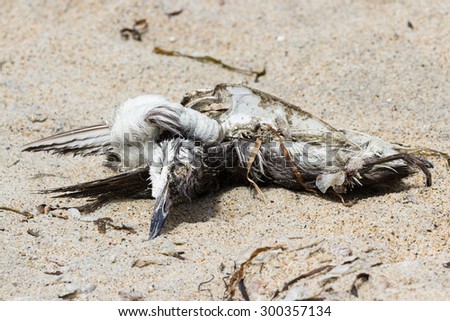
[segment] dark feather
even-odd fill
[[[69,186],[51,189],[42,191],[42,193],[64,193],[54,196],[57,197],[86,198],[106,198],[110,199],[127,198],[151,198],[151,184],[149,180],[149,167],[144,167],[132,171],[123,173],[103,179],[73,185]]]

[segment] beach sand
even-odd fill
[[[40,204],[57,207],[81,205],[83,200],[55,199],[35,191],[112,176],[112,172],[102,166],[102,157],[59,157],[49,154],[20,152],[23,144],[57,132],[100,123],[111,118],[115,106],[128,98],[145,93],[160,94],[179,102],[184,93],[201,88],[210,88],[219,83],[245,83],[298,105],[336,127],[366,132],[389,141],[450,152],[450,110],[449,69],[450,35],[448,1],[430,1],[412,4],[408,1],[194,1],[90,1],[55,4],[42,1],[3,1],[0,25],[0,140],[1,206],[31,212]],[[346,207],[337,199],[275,188],[263,188],[266,204],[247,186],[232,188],[175,208],[159,237],[149,241],[148,234],[154,200],[123,200],[109,204],[81,219],[66,210],[55,210],[29,218],[8,210],[0,210],[0,300],[221,300],[228,297],[224,281],[259,247],[283,245],[279,249],[262,252],[245,269],[245,286],[251,300],[271,299],[279,289],[276,299],[374,300],[450,300],[450,207],[449,168],[443,158],[433,156],[433,187],[426,188],[423,174],[419,173],[406,181],[406,188],[393,192],[362,196],[352,207]],[[267,71],[260,79],[196,60],[153,54],[155,46],[190,54],[208,55],[240,68]],[[133,26],[138,19],[146,19],[149,28],[140,41],[121,39],[120,29]],[[110,217],[115,225],[132,227],[136,233],[108,228],[101,234],[93,219]],[[302,275],[302,279],[283,289],[286,283]],[[236,289],[233,299],[242,300],[242,294]],[[182,10],[177,16],[167,14]]]

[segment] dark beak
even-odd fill
[[[152,239],[156,238],[159,234],[165,222],[171,206],[171,203],[169,189],[169,184],[168,181],[164,188],[163,192],[156,201],[154,212],[151,220],[150,233],[149,238]]]

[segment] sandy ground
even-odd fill
[[[158,93],[178,102],[185,92],[223,82],[240,83],[244,82],[294,103],[337,127],[362,131],[396,142],[450,151],[450,109],[449,70],[450,34],[448,1],[425,1],[412,5],[410,1],[218,1],[92,1],[51,4],[47,1],[3,1],[0,25],[0,140],[0,168],[1,176],[0,205],[31,212],[40,204],[67,206],[81,204],[80,200],[57,200],[33,192],[40,189],[71,184],[109,176],[111,172],[101,166],[102,157],[83,158],[21,153],[21,146],[25,143],[60,131],[98,123],[111,117],[114,106],[130,97],[144,93]],[[135,229],[135,234],[109,228],[103,235],[90,217],[78,219],[62,209],[28,219],[11,211],[0,210],[0,299],[74,300],[222,300],[226,289],[223,280],[258,247],[284,244],[284,248],[261,253],[245,270],[245,285],[251,299],[269,299],[289,281],[303,274],[313,272],[279,293],[275,299],[402,300],[450,300],[449,242],[450,190],[449,169],[442,158],[430,157],[434,164],[432,188],[424,188],[424,176],[419,173],[406,181],[408,188],[401,191],[361,198],[353,207],[346,207],[332,199],[274,188],[263,189],[269,202],[263,203],[249,187],[239,187],[176,207],[159,238],[150,241],[146,239],[154,200],[122,201],[107,205],[94,213],[95,218],[110,217],[116,225],[124,224]],[[256,84],[254,78],[189,59],[152,54],[154,46],[194,54],[207,54],[234,66],[259,70],[266,66],[267,74]],[[132,26],[137,19],[146,19],[150,27],[141,42],[121,39],[120,29]],[[168,17],[164,12],[183,10],[179,15]],[[238,289],[233,298],[243,299]]]

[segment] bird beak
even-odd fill
[[[171,206],[171,203],[169,189],[169,182],[167,181],[161,195],[157,198],[153,215],[151,220],[150,233],[149,238],[152,239],[156,238],[159,234],[165,222]]]

